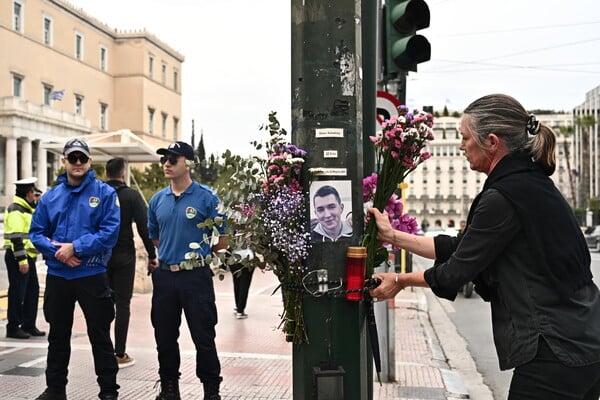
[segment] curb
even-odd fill
[[[448,377],[448,383],[445,382],[448,389],[452,396],[458,395],[457,398],[467,398],[479,400],[494,400],[493,394],[490,388],[484,383],[482,374],[478,371],[474,360],[468,349],[468,345],[465,339],[460,335],[441,304],[441,300],[437,298],[434,294],[427,289],[420,289],[420,295],[424,296],[427,310],[428,321],[425,322],[431,327],[436,342],[444,356],[444,363],[447,369],[455,374],[460,376],[460,385],[455,385],[452,377]],[[444,373],[443,368],[439,368],[441,372]]]
[[[446,356],[430,319],[428,303],[426,296],[422,289],[417,291],[417,296],[418,302],[417,304],[419,319],[424,329],[426,335],[426,339],[431,351],[433,359],[438,365],[446,391],[446,395],[448,399],[467,399],[471,398],[468,390],[462,381],[459,372],[451,369],[450,365],[448,364]]]

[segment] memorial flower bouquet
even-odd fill
[[[394,229],[409,233],[416,234],[418,231],[418,224],[415,218],[404,212],[404,207],[400,197],[395,193],[392,194],[385,206],[384,209],[387,213],[391,224]],[[372,175],[363,179],[363,200],[366,214],[368,208],[373,206],[373,201],[377,186],[378,175],[374,172]],[[392,246],[392,250],[397,251],[398,247]],[[384,247],[388,245],[388,243],[383,243]]]
[[[256,156],[246,159],[227,152],[222,156],[225,160],[224,177],[219,193],[223,201],[228,207],[228,219],[230,235],[230,248],[235,249],[249,249],[255,257],[233,260],[243,264],[247,267],[272,271],[279,280],[284,304],[280,327],[286,335],[286,340],[295,344],[301,344],[308,341],[303,316],[301,283],[304,273],[303,261],[307,258],[310,245],[310,233],[305,223],[308,201],[308,195],[298,180],[306,152],[287,141],[285,130],[281,128],[274,112],[269,117],[269,124],[261,129],[268,130],[270,138],[265,142],[252,142],[256,150],[260,150],[266,152],[266,157]]]
[[[433,118],[431,114],[416,110],[410,112],[406,106],[399,106],[399,115],[383,122],[381,134],[370,138],[375,148],[376,173],[363,180],[363,198],[365,203],[382,211],[388,211],[392,225],[396,229],[412,232],[416,231],[416,221],[403,213],[402,205],[395,193],[400,183],[421,163],[430,158],[430,153],[426,149],[427,142],[434,139],[432,130]],[[362,244],[367,248],[366,277],[370,277],[373,273],[375,267],[388,259],[388,252],[383,243],[377,239],[377,229],[374,219],[370,219],[366,226]]]

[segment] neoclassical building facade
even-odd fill
[[[443,227],[447,226],[449,220],[453,220],[458,228],[460,220],[466,220],[471,203],[482,188],[486,178],[484,174],[471,170],[467,161],[459,147],[461,139],[460,134],[460,119],[455,117],[439,117],[434,119],[434,131],[435,139],[428,144],[428,150],[433,156],[421,165],[407,177],[406,207],[409,215],[416,218],[420,225],[433,225],[435,220],[441,220]],[[557,134],[557,168],[552,178],[564,197],[573,205],[573,192],[569,178],[570,170],[569,165],[573,159],[572,138],[561,134],[573,127],[573,116],[569,114],[554,114],[552,115],[537,115],[538,119],[552,127]]]
[[[60,155],[46,148],[43,143],[61,141],[65,138],[128,129],[155,149],[181,137],[181,73],[184,56],[147,31],[120,31],[109,27],[83,11],[62,0],[0,0],[0,193],[6,205],[14,192],[13,182],[24,177],[37,176],[40,188],[44,189],[54,180]]]

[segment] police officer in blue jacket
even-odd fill
[[[120,223],[120,212],[117,195],[113,188],[96,178],[91,166],[92,162],[88,145],[82,139],[71,139],[64,145],[62,161],[67,172],[58,177],[58,184],[49,190],[41,199],[33,215],[29,235],[32,242],[45,258],[47,269],[44,302],[44,315],[50,326],[46,373],[47,389],[36,399],[41,400],[66,400],[67,373],[70,356],[70,343],[75,303],[79,303],[85,317],[89,339],[92,347],[97,381],[100,387],[99,399],[109,400],[118,399],[118,386],[116,380],[118,368],[110,335],[110,326],[114,316],[114,308],[106,271],[111,252],[117,241]]]

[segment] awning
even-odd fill
[[[159,161],[160,156],[156,153],[156,149],[140,138],[128,129],[123,129],[113,132],[101,133],[79,136],[78,138],[85,140],[90,147],[91,155],[94,163],[102,163],[116,157],[121,157],[130,163],[155,163]],[[62,155],[63,148],[65,143],[72,138],[60,138],[60,142],[56,140],[42,141],[40,145],[43,148],[58,155]]]

